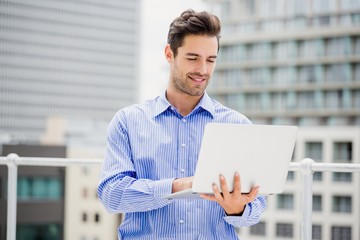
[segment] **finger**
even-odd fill
[[[241,181],[239,173],[236,171],[234,175],[234,188],[233,192],[236,196],[237,195],[241,194]]]
[[[255,186],[257,187],[253,187],[249,194],[247,196],[249,202],[251,202],[257,197],[259,190],[259,186]]]
[[[202,194],[200,194],[200,197],[204,199],[212,201],[216,201],[216,199],[214,195]]]
[[[230,195],[227,184],[225,177],[221,174],[220,173],[219,177],[222,193],[224,198],[228,198]]]
[[[212,185],[215,199],[218,201],[223,201],[223,197],[220,192],[218,187],[214,182]]]

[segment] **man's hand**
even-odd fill
[[[245,208],[246,204],[252,202],[256,197],[259,191],[259,186],[253,187],[250,192],[251,193],[246,194],[242,194],[241,191],[240,176],[237,171],[234,176],[234,190],[231,194],[228,189],[225,177],[222,175],[219,176],[222,193],[221,194],[219,188],[214,182],[213,189],[214,195],[208,195],[204,194],[200,195],[205,199],[218,202],[218,204],[224,208],[225,212],[229,215],[241,215]]]
[[[189,177],[185,178],[178,178],[173,181],[172,188],[172,193],[173,193],[187,189],[191,188],[193,183],[193,177]]]

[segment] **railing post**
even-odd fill
[[[7,155],[8,163],[7,162],[8,170],[8,186],[7,193],[8,191],[7,198],[7,240],[15,240],[16,238],[16,226],[17,204],[17,187],[18,167],[15,160],[19,158],[20,157],[16,154],[12,153],[12,154]]]
[[[306,158],[300,162],[301,167],[302,179],[303,188],[302,186],[302,205],[301,207],[302,211],[301,230],[301,234],[300,239],[303,240],[311,240],[312,238],[312,196],[313,172],[311,168],[311,166],[314,162],[312,159]]]

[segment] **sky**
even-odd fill
[[[164,50],[166,43],[168,30],[169,26],[173,19],[177,17],[185,10],[190,8],[199,11],[207,10],[206,5],[202,0],[142,0],[141,18],[140,67],[140,80],[139,101],[141,102],[147,99],[153,98],[159,95],[166,89],[168,81],[168,64],[164,55]]]

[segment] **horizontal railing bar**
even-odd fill
[[[101,164],[103,160],[101,159],[88,159],[66,158],[52,158],[32,157],[20,157],[14,160],[16,165],[31,166],[62,166],[85,165],[99,165]],[[6,157],[0,157],[0,164],[8,164],[10,160]]]
[[[315,162],[311,164],[311,170],[315,172],[360,172],[360,164],[352,163],[327,163],[319,162]],[[300,162],[291,162],[290,164],[289,171],[298,171],[302,169],[302,166]]]
[[[15,160],[15,165],[34,166],[60,166],[83,165],[100,165],[104,159],[90,159],[68,158],[54,158],[32,157],[20,157]],[[335,172],[360,172],[360,164],[350,163],[331,163],[315,162],[311,164],[311,170],[317,172],[322,172],[326,171]],[[291,162],[289,167],[289,171],[296,171],[301,170],[302,167],[300,162]],[[9,163],[9,159],[6,157],[0,157],[0,165],[5,165]]]
[[[360,172],[360,164],[350,163],[313,163],[311,166],[312,171],[319,172],[329,171],[332,172]]]

